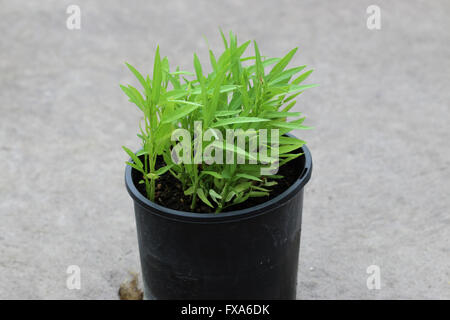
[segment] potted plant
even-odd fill
[[[142,143],[142,149],[136,152],[124,147],[130,157],[125,170],[126,187],[134,202],[145,299],[295,299],[302,212],[303,188],[310,178],[312,167],[311,156],[303,141],[289,134],[294,129],[307,129],[299,112],[290,111],[296,102],[294,98],[312,85],[300,85],[313,70],[302,73],[306,66],[286,68],[297,49],[292,50],[282,58],[266,58],[261,56],[257,44],[253,41],[254,55],[243,56],[251,42],[238,45],[236,36],[231,33],[228,39],[221,33],[225,47],[223,53],[217,57],[209,50],[211,72],[206,74],[198,58],[194,53],[194,72],[170,71],[168,58],[161,58],[158,47],[156,51],[152,76],[145,77],[129,64],[126,64],[142,86],[141,92],[131,85],[121,87],[131,102],[137,105],[143,113],[138,135]]]

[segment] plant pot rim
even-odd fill
[[[304,144],[301,148],[304,154],[302,156],[305,160],[304,166],[299,177],[292,185],[279,195],[265,202],[249,208],[231,211],[216,213],[197,213],[177,210],[168,208],[152,202],[140,193],[133,182],[132,175],[133,168],[127,165],[125,171],[125,183],[128,192],[135,202],[137,204],[147,209],[153,214],[159,215],[164,218],[180,221],[199,223],[212,223],[236,221],[249,218],[258,215],[263,214],[269,210],[280,206],[291,199],[294,195],[302,189],[310,179],[312,171],[312,161],[311,154],[308,148]],[[288,136],[296,138],[295,136],[288,134]]]

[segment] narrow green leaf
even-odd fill
[[[302,93],[303,92],[298,92],[296,93],[291,95],[284,99],[283,103],[286,103],[292,100]],[[287,110],[282,110],[285,111],[289,111]]]
[[[135,76],[138,80],[144,89],[144,91],[147,87],[147,83],[144,78],[133,66],[126,62],[125,64],[129,69]]]
[[[205,126],[209,127],[210,121],[212,121],[213,116],[217,109],[218,104],[220,96],[221,84],[225,76],[225,72],[221,71],[218,77],[218,80],[214,89],[213,96],[210,104],[209,104],[205,119],[204,118]]]
[[[171,72],[170,75],[188,75],[193,76],[194,74],[194,73],[186,71],[174,71],[176,72]]]
[[[306,66],[302,66],[300,67],[292,68],[284,71],[279,74],[278,75],[273,77],[269,83],[269,85],[273,85],[278,83],[285,82],[289,79],[294,75],[299,72],[303,70]]]
[[[237,48],[235,52],[236,57],[240,58],[241,56],[245,51],[251,42],[250,40],[248,41],[247,41]]]
[[[246,195],[239,197],[235,197],[237,198],[233,201],[233,205],[235,205],[241,203],[245,201],[249,198],[249,193],[246,194]]]
[[[279,165],[282,166],[284,165],[290,161],[291,161],[300,156],[304,154],[303,153],[300,153],[296,154],[290,154],[286,157],[285,158],[285,159],[281,161]]]
[[[145,108],[145,102],[140,92],[135,88],[130,85],[128,87],[129,91],[130,90],[137,101],[138,106],[142,106],[142,108]]]
[[[124,146],[121,147],[124,149],[124,150],[130,157],[135,163],[138,167],[143,168],[144,166],[140,159],[134,154],[131,150]]]
[[[249,190],[252,184],[252,182],[244,182],[239,184],[234,187],[235,192],[239,194],[240,193],[244,191]]]
[[[151,180],[155,180],[159,179],[160,176],[155,173],[149,173],[145,176]]]
[[[145,174],[144,170],[142,170],[144,169],[139,167],[135,164],[127,161],[126,164],[140,172],[144,174]]]
[[[290,122],[272,121],[267,124],[273,127],[290,129],[295,130],[307,129],[311,129],[311,127],[303,126],[301,123],[303,122],[304,118]]]
[[[195,53],[194,56],[194,68],[196,72],[197,80],[199,81],[200,85],[200,91],[203,102],[205,108],[203,108],[203,114],[204,118],[207,118],[208,112],[208,103],[207,90],[204,77],[203,77],[201,65],[197,55]]]
[[[143,149],[139,151],[136,153],[137,158],[138,157],[149,153],[148,152],[148,151]]]
[[[227,40],[222,30],[220,28],[220,33],[226,50],[227,48],[228,50],[228,45]]]
[[[279,155],[286,154],[292,151],[296,150],[301,147],[297,145],[287,145],[283,146],[280,146],[278,149],[278,151]]]
[[[265,67],[266,67],[275,63],[279,62],[282,59],[278,58],[270,58],[268,59],[264,59],[266,60],[262,61],[262,66]],[[248,67],[247,68],[248,74],[251,74],[255,72],[256,70],[256,64]],[[256,57],[253,58],[256,59]]]
[[[210,188],[209,193],[214,200],[214,198],[218,199],[222,199],[222,196],[218,194],[215,190],[211,189]]]
[[[166,101],[178,104],[183,104],[188,105],[195,106],[199,107],[203,105],[201,104],[189,101],[183,100],[181,100],[171,99]]]
[[[269,74],[269,78],[271,81],[273,77],[278,74],[282,72],[289,63],[295,54],[298,49],[299,48],[295,48],[293,49],[275,65]]]
[[[226,197],[225,201],[227,202],[231,201],[234,196],[236,196],[236,193],[234,191],[230,191]]]
[[[250,153],[249,153],[245,150],[235,145],[221,141],[215,140],[215,141],[209,144],[208,146],[215,147],[223,150],[232,152],[238,155],[245,157],[245,159],[256,160],[258,160]],[[228,178],[223,170],[222,175],[226,180]]]
[[[185,97],[189,94],[189,92],[185,90],[180,88],[181,89],[175,89],[167,92],[163,95],[162,100],[171,98],[172,99],[177,99]]]
[[[131,89],[122,85],[120,85],[120,86],[123,91],[128,97],[132,103],[136,104],[136,106],[138,106],[141,111],[144,111],[144,106],[141,101],[143,100],[141,99],[139,99]]]
[[[193,194],[195,189],[194,190],[194,186],[192,186],[190,187],[184,191],[184,193],[187,197],[188,196]]]
[[[235,175],[237,176],[235,177],[240,178],[242,178],[251,180],[256,181],[260,181],[258,182],[263,181],[259,178],[248,174],[240,173]]]
[[[269,196],[269,192],[252,191],[251,191],[249,194],[250,197],[262,197]]]
[[[198,80],[200,81],[203,77],[202,69],[201,64],[197,55],[198,54],[194,54],[194,67],[196,74]]]
[[[282,111],[283,112],[288,112],[296,103],[296,101],[293,101],[287,105]]]
[[[293,117],[297,117],[301,115],[301,112],[289,112],[267,111],[262,114],[263,117],[268,119],[279,118]]]
[[[296,138],[281,136],[283,137],[279,137],[279,141],[280,145],[292,145],[301,146],[305,144],[306,142],[302,140]]]
[[[157,46],[157,49],[155,55],[154,61],[153,78],[152,85],[153,83],[152,94],[152,100],[155,105],[158,103],[159,99],[161,84],[162,77],[161,66],[161,62],[159,50],[159,46]]]
[[[167,172],[168,171],[173,167],[173,164],[169,165],[167,165],[160,168],[154,172],[156,175],[160,176]]]
[[[259,81],[258,80],[258,85],[260,80],[261,82],[264,75],[264,68],[262,63],[261,58],[260,52],[257,44],[255,40],[254,43],[255,56],[256,74]]]
[[[292,84],[298,85],[300,83],[306,79],[313,71],[314,70],[310,70],[304,73],[294,80],[293,79]]]
[[[218,173],[219,172],[211,171],[202,171],[200,175],[200,176],[205,175],[210,175],[218,179],[223,179],[223,176]]]
[[[232,124],[241,123],[248,123],[261,122],[268,121],[270,120],[254,117],[234,117],[236,118],[231,118],[223,119],[219,120],[211,125],[211,127],[218,127]]]
[[[186,105],[174,111],[174,113],[168,116],[162,120],[162,123],[165,124],[169,123],[184,117],[189,114],[193,111],[197,109],[199,106],[198,104],[188,103],[185,100]]]
[[[213,71],[217,71],[217,63],[216,59],[212,50],[209,50],[209,53],[210,61]]]
[[[319,85],[317,84],[312,84],[308,85],[291,85],[287,93],[290,93],[298,91],[302,91],[311,88],[316,87]]]
[[[256,186],[252,186],[252,191],[254,190],[266,192],[267,192],[271,191],[267,189],[262,187]]]
[[[237,85],[223,85],[221,86],[220,87],[220,93],[224,93],[228,92],[233,91],[239,88],[239,86]],[[195,95],[205,92],[203,93],[212,94],[214,91],[214,89],[204,90],[201,88],[196,88],[190,91],[191,94]]]
[[[214,207],[207,198],[203,190],[203,189],[198,188],[200,189],[197,189],[197,194],[202,201],[206,204],[212,208],[214,208]]]
[[[235,115],[240,113],[242,111],[240,110],[223,110],[221,111],[216,111],[215,116],[217,117],[221,117]]]

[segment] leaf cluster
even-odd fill
[[[277,165],[281,166],[302,154],[297,151],[305,142],[300,139],[283,136],[293,130],[308,129],[303,123],[305,119],[300,112],[290,111],[296,103],[295,98],[305,90],[315,86],[301,84],[311,74],[312,70],[305,71],[306,66],[287,68],[298,48],[289,51],[283,58],[266,58],[261,55],[257,43],[253,41],[253,51],[251,55],[243,56],[250,46],[251,40],[238,45],[237,36],[231,32],[228,39],[221,31],[224,47],[223,52],[217,56],[209,49],[209,62],[211,71],[207,73],[198,56],[194,54],[194,73],[181,71],[178,67],[171,73],[167,57],[161,58],[158,46],[154,59],[152,78],[144,76],[128,63],[126,65],[135,76],[141,85],[140,91],[131,85],[121,87],[130,100],[142,111],[143,117],[140,122],[138,135],[142,143],[142,150],[136,154],[124,146],[124,149],[133,160],[127,164],[142,173],[142,181],[145,185],[148,199],[154,201],[155,194],[155,181],[163,174],[170,173],[181,182],[185,195],[191,196],[191,210],[196,211],[199,200],[219,212],[227,207],[241,203],[251,197],[269,196],[270,189],[281,176],[274,174],[262,174],[263,168],[268,166],[274,154],[279,160]],[[222,137],[226,137],[227,130],[239,130],[234,139],[245,138],[249,145],[256,141],[267,150],[266,155],[258,152],[258,159],[254,158],[250,152],[236,146],[235,140],[231,143],[211,137],[210,141],[202,141],[199,152],[192,154],[190,163],[176,163],[171,156],[176,143],[171,139],[173,131],[179,128],[187,129],[193,137],[200,132],[201,137],[208,129],[213,128],[220,131]],[[208,164],[204,162],[199,163],[195,157],[211,151],[213,157],[219,150],[223,150],[225,156],[244,159],[244,164],[237,161]],[[155,169],[158,156],[164,158],[165,166]],[[264,137],[259,133],[265,128],[269,133]],[[194,139],[191,143],[192,151],[197,143]],[[278,129],[278,135],[272,134],[272,129]],[[200,120],[203,125],[199,128],[197,124]]]

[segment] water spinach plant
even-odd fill
[[[305,90],[314,86],[300,84],[310,75],[312,70],[304,72],[306,66],[287,68],[298,48],[291,50],[283,58],[266,58],[260,54],[257,43],[253,41],[253,54],[244,57],[251,40],[239,45],[236,36],[231,32],[228,39],[221,33],[224,45],[223,51],[218,57],[209,49],[210,72],[206,73],[198,57],[194,53],[194,73],[182,71],[178,68],[171,72],[167,57],[161,58],[158,46],[155,54],[152,77],[145,77],[130,64],[126,64],[142,86],[141,91],[130,85],[120,86],[131,102],[137,105],[143,114],[139,127],[138,135],[142,143],[142,150],[136,153],[123,146],[132,160],[126,163],[142,174],[142,179],[148,199],[155,202],[155,183],[163,174],[171,174],[179,181],[185,195],[190,197],[190,210],[195,212],[200,201],[217,212],[244,202],[251,197],[268,197],[271,189],[282,176],[276,174],[277,168],[303,154],[298,149],[306,142],[284,135],[293,130],[308,129],[300,112],[290,112],[296,102],[295,98]],[[164,164],[158,166],[158,159]]]

